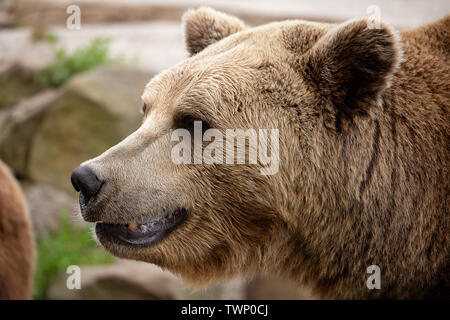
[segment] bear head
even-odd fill
[[[208,8],[187,11],[183,19],[186,45],[190,57],[153,78],[143,92],[143,120],[140,128],[124,140],[101,155],[84,163],[74,171],[72,178],[75,188],[81,191],[80,201],[81,213],[85,220],[96,223],[96,235],[100,244],[116,256],[153,263],[181,275],[188,280],[199,282],[228,278],[236,274],[279,273],[284,264],[298,264],[290,259],[303,249],[304,259],[315,254],[307,250],[308,236],[314,231],[306,231],[308,221],[320,223],[322,209],[336,201],[336,195],[328,198],[325,189],[339,194],[339,178],[333,174],[333,162],[325,169],[322,160],[326,147],[335,142],[330,138],[348,131],[356,121],[369,117],[380,108],[382,96],[400,62],[399,41],[391,28],[383,24],[373,29],[367,19],[358,19],[339,24],[316,23],[296,20],[249,27],[238,19]],[[230,146],[225,141],[205,156],[204,152],[213,140],[227,137],[227,130],[238,130],[248,133],[243,143]],[[241,151],[245,161],[228,163],[224,154]],[[260,150],[265,148],[270,161],[262,163]],[[185,158],[174,160],[180,151],[187,153]],[[257,161],[248,162],[253,150]]]

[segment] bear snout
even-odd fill
[[[80,206],[83,210],[92,198],[98,195],[104,182],[99,179],[92,169],[88,167],[84,166],[79,166],[72,172],[71,177],[71,182],[75,190],[80,193]]]

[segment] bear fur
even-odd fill
[[[9,299],[30,299],[33,275],[34,253],[34,244],[31,229],[31,225],[23,194],[18,184],[5,164],[0,161],[0,300]]]
[[[90,168],[104,184],[101,193],[81,212],[87,221],[120,224],[136,221],[142,223],[172,208],[185,207],[189,212],[187,219],[157,244],[150,246],[131,246],[97,232],[98,241],[110,252],[120,257],[150,262],[174,272],[195,283],[223,280],[238,275],[269,274],[287,278],[301,286],[310,286],[321,298],[417,298],[448,297],[450,292],[449,172],[450,164],[450,16],[415,29],[398,32],[383,23],[373,29],[367,19],[357,19],[338,24],[316,23],[299,20],[279,22],[251,28],[236,18],[207,8],[200,8],[184,14],[186,46],[191,57],[155,77],[144,90],[144,123],[135,133],[98,157],[81,164]],[[278,128],[280,136],[280,170],[275,175],[261,175],[257,165],[175,165],[171,160],[171,130],[189,126],[194,118],[223,131],[227,128]],[[381,271],[381,289],[369,289],[366,284],[370,265],[378,265]]]

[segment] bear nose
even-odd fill
[[[102,181],[100,181],[94,172],[90,168],[83,166],[79,166],[72,172],[71,177],[71,181],[74,188],[77,192],[81,191],[85,199],[86,204],[89,200],[89,199],[96,195],[99,191],[102,185]]]

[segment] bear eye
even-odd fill
[[[144,102],[141,108],[141,113],[144,114],[146,113],[147,109],[147,104],[145,103]]]
[[[193,130],[194,128],[194,122],[199,121],[201,122],[202,126],[202,131],[206,130],[210,127],[208,122],[200,118],[190,114],[180,114],[174,118],[174,127],[178,129],[182,129]]]

